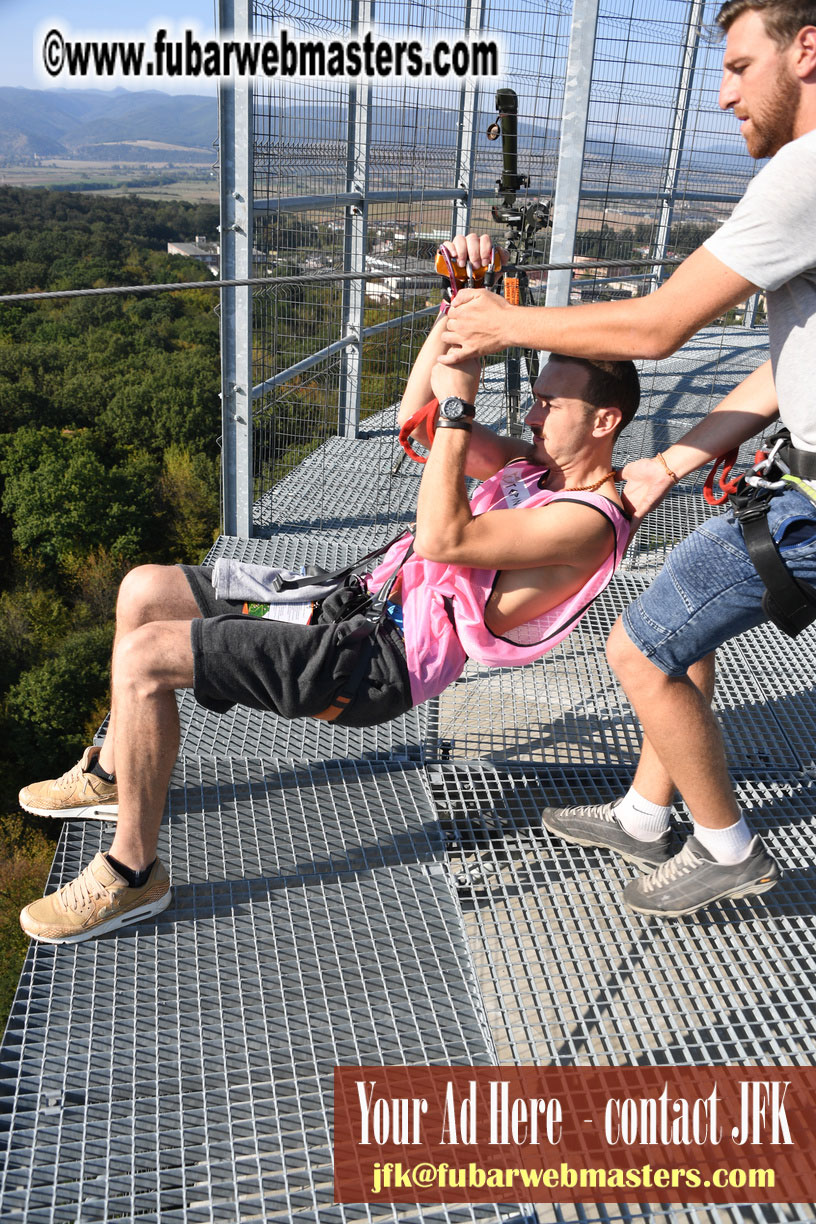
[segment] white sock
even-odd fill
[[[658,805],[647,800],[636,791],[633,786],[616,806],[615,813],[625,831],[637,839],[648,842],[657,840],[669,829],[672,806]]]
[[[723,829],[713,829],[694,822],[694,837],[712,854],[716,861],[724,865],[733,865],[743,861],[748,857],[753,839],[753,833],[742,815],[735,824]]]

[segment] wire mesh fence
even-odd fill
[[[505,224],[493,214],[502,167],[502,144],[486,138],[496,114],[495,81],[429,78],[385,84],[316,79],[298,85],[273,80],[255,83],[252,133],[236,130],[236,142],[252,139],[255,218],[252,259],[255,271],[270,276],[325,277],[255,291],[253,315],[255,529],[270,525],[276,485],[331,434],[357,435],[372,414],[395,403],[440,296],[432,259],[440,242],[467,226],[506,239]],[[722,53],[716,26],[717,0],[608,0],[597,13],[570,302],[623,298],[650,292],[666,277],[665,260],[687,255],[716,228],[742,193],[755,169],[732,120],[716,105]],[[518,95],[518,171],[523,178],[516,204],[544,203],[544,217],[558,185],[560,132],[572,23],[593,8],[589,1],[536,0],[522,7],[485,0],[470,3],[393,0],[370,5],[352,0],[254,2],[255,34],[269,38],[284,25],[320,38],[345,37],[369,20],[383,36],[424,39],[473,32],[500,42],[501,81]],[[542,222],[527,245],[526,261],[540,264],[550,257],[551,229]],[[764,320],[753,304],[722,321],[728,327]],[[543,301],[546,272],[531,273],[531,301]],[[355,275],[342,283],[327,278],[338,271]]]

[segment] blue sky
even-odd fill
[[[164,24],[183,28],[187,26],[198,27],[204,34],[214,31],[214,0],[94,0],[0,0],[0,84],[40,89],[46,85],[35,73],[35,35],[38,30],[54,27],[62,31],[105,36],[139,36]],[[215,90],[202,81],[194,92],[205,93]],[[88,81],[83,88],[99,88],[99,82]],[[170,91],[172,84],[162,81],[162,90]]]

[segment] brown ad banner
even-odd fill
[[[816,1198],[816,1068],[791,1066],[453,1067],[429,1066],[335,1067],[334,1123],[336,1203],[590,1202],[643,1203],[810,1203]]]

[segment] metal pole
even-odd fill
[[[574,0],[562,114],[557,180],[554,199],[550,261],[554,263],[569,263],[573,261],[591,87],[592,71],[599,5],[599,0]],[[545,300],[547,306],[568,306],[572,273],[568,270],[549,273]]]
[[[688,120],[690,96],[698,50],[704,10],[703,0],[690,0],[686,29],[684,53],[676,97],[671,141],[663,188],[663,200],[655,240],[655,258],[659,260],[665,259],[673,213],[679,166],[684,146]],[[656,265],[652,280],[652,292],[659,288],[665,276],[665,268]]]
[[[365,265],[367,250],[371,86],[349,85],[346,190],[362,196],[360,203],[347,205],[345,211],[344,242],[344,271],[357,273],[359,278],[343,283],[341,319],[341,337],[353,339],[342,352],[338,401],[338,435],[355,438],[359,432],[361,385],[362,345],[365,299]],[[360,29],[369,27],[373,19],[374,0],[352,0],[351,32],[354,36]]]
[[[473,198],[472,194],[476,156],[476,129],[480,92],[477,77],[466,77],[463,82],[460,94],[455,172],[455,181],[457,188],[465,192],[464,198],[459,197],[454,201],[451,223],[452,234],[469,232]],[[468,0],[466,12],[467,39],[471,42],[478,38],[484,31],[486,0]]]
[[[743,322],[743,328],[752,329],[756,326],[756,317],[759,304],[759,294],[755,293],[746,301]]]
[[[226,535],[251,536],[253,523],[252,386],[252,289],[248,286],[221,289],[222,469],[223,528]],[[219,82],[220,238],[221,279],[243,279],[252,276],[253,222],[253,87],[247,79]],[[219,33],[242,40],[252,38],[252,0],[219,0]]]

